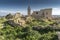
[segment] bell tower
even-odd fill
[[[28,0],[28,16],[32,15],[31,14],[30,2],[30,0]]]

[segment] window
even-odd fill
[[[46,14],[47,15],[48,15],[47,11]]]
[[[38,14],[38,12],[35,13]]]
[[[41,14],[44,15],[44,12]]]
[[[46,17],[48,20],[48,12],[46,12]]]
[[[46,17],[47,19],[49,18],[47,17]]]

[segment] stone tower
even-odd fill
[[[31,14],[30,2],[30,0],[28,0],[28,16],[32,15]]]

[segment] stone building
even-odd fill
[[[52,8],[47,8],[49,9],[42,9],[39,11],[33,11],[32,16],[33,17],[37,19],[44,18],[51,19],[52,15]]]

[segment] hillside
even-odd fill
[[[6,27],[0,28],[0,40],[58,40],[58,36],[57,36],[56,32],[60,30],[60,27],[59,26],[60,24],[59,25],[56,21],[55,23],[55,20],[51,20],[45,19],[41,20],[40,18],[40,20],[36,20],[36,19],[29,21],[29,19],[26,23],[26,27],[20,26],[16,26],[14,27],[9,24],[6,22],[7,20],[3,18],[1,19],[0,20],[0,25],[1,23],[6,24],[4,26]],[[54,26],[54,25],[58,28],[56,29]],[[2,27],[1,25],[0,27]],[[59,27],[57,27],[57,26],[58,26]]]

